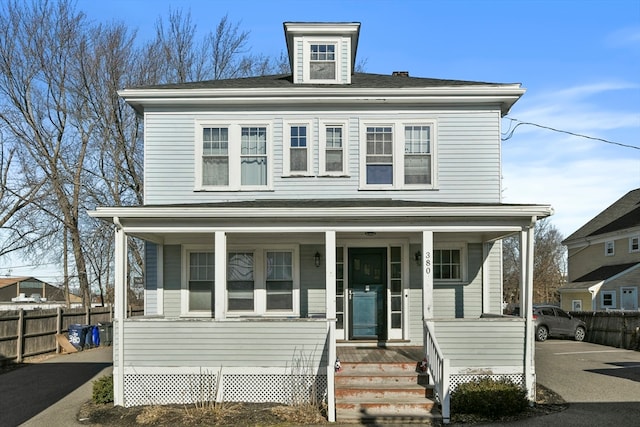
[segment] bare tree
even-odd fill
[[[534,244],[533,303],[557,303],[559,299],[558,287],[562,284],[566,269],[566,250],[562,243],[563,238],[558,229],[553,226],[549,219],[544,219],[537,222],[534,232]],[[517,235],[503,240],[503,285],[505,302],[514,304],[520,302],[520,244]]]

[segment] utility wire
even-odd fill
[[[598,141],[627,148],[635,149],[640,151],[640,147],[608,140],[606,139],[585,135],[559,129],[530,122],[521,121],[517,119],[506,117],[511,122],[506,134],[503,135],[501,139],[502,141],[506,141],[510,139],[513,135],[515,131],[519,126],[524,125],[528,125],[556,132]],[[512,128],[511,125],[514,121],[518,123]]]

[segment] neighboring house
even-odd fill
[[[0,278],[0,302],[12,302],[12,299],[21,298],[27,298],[41,299],[48,302],[66,302],[64,290],[55,286],[46,283],[34,277],[8,277],[6,278]],[[71,294],[72,302],[82,302],[76,300],[80,298]]]
[[[327,400],[330,420],[335,420],[334,381],[337,346],[423,346],[447,420],[449,391],[459,383],[481,375],[507,376],[526,387],[532,400],[534,396],[533,334],[531,320],[533,229],[536,220],[551,215],[550,206],[501,203],[501,119],[525,91],[520,85],[410,77],[405,71],[386,75],[353,73],[360,23],[284,23],[292,74],[122,89],[120,94],[144,119],[145,190],[143,207],[100,207],[89,214],[116,224],[116,304],[114,372],[116,406],[193,401],[194,381],[207,381],[224,400],[259,401],[290,401],[292,380],[309,374],[316,394]],[[515,234],[521,236],[524,318],[502,317],[501,238]],[[126,317],[127,239],[134,237],[146,241],[145,317]]]
[[[640,188],[629,192],[576,231],[562,242],[568,249],[568,282],[559,289],[561,297],[561,306],[566,310],[580,311],[619,310],[638,310],[640,303],[638,289],[640,285]]]

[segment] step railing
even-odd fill
[[[425,320],[424,323],[424,352],[427,359],[427,368],[435,390],[437,398],[440,400],[442,417],[443,423],[448,424],[450,420],[450,361],[445,358],[435,336],[434,322]]]

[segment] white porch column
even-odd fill
[[[215,231],[214,264],[215,268],[214,293],[214,316],[216,320],[221,320],[226,318],[225,303],[226,277],[227,252],[226,237],[226,233],[222,231]]]
[[[433,231],[427,230],[422,232],[422,264],[423,298],[423,320],[432,319],[434,315],[433,312]]]
[[[535,218],[530,225],[520,233],[521,289],[520,305],[521,315],[524,313],[525,323],[525,358],[524,362],[525,382],[529,400],[535,402],[535,355],[533,321],[533,286],[534,252],[534,230]]]
[[[494,243],[484,242],[482,246],[483,252],[482,275],[482,313],[491,313],[490,294],[490,290],[491,286],[490,282],[489,265],[489,257],[492,247]],[[502,308],[501,308],[498,314],[502,314]],[[501,285],[500,290],[501,288],[501,295],[503,294]]]
[[[337,356],[336,353],[335,332],[336,326],[336,231],[325,231],[325,272],[326,294],[326,310],[328,346],[327,377],[327,385],[328,409],[327,413],[329,422],[335,422],[336,418],[335,411],[335,371],[334,364]]]
[[[127,310],[127,237],[119,222],[115,218],[116,228],[115,234],[114,261],[115,266],[114,287],[114,318],[117,328],[117,353],[113,371],[114,375],[114,405],[124,406],[124,322],[126,318]]]

